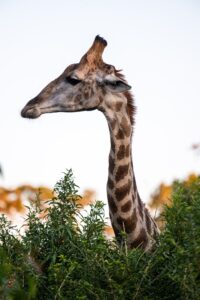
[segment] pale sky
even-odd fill
[[[36,120],[29,120],[20,118],[20,111],[29,99],[35,97],[47,83],[58,76],[69,64],[77,62],[90,46],[95,36],[99,34],[109,42],[104,54],[104,60],[124,72],[133,92],[137,109],[136,122],[133,139],[133,156],[135,173],[139,191],[143,200],[147,201],[151,193],[161,181],[169,182],[175,178],[182,178],[191,172],[200,172],[200,158],[190,148],[193,143],[200,142],[200,4],[199,0],[133,1],[103,0],[99,1],[85,0],[64,1],[60,0],[52,1],[1,0],[0,5],[0,92],[0,125],[1,135],[0,162],[4,170],[4,179],[0,179],[0,185],[11,187],[26,183],[53,186],[67,168],[72,168],[77,182],[81,189],[90,188],[97,191],[97,198],[106,201],[106,188],[109,147],[109,137],[106,121],[101,113],[97,111],[88,112],[47,114]]]

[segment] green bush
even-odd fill
[[[118,300],[129,299],[144,299],[148,300],[165,299],[200,299],[200,178],[189,185],[174,183],[173,206],[165,209],[166,228],[160,236],[154,250],[148,254],[138,249],[127,251],[118,247],[114,241],[107,240],[102,233],[105,226],[103,204],[99,201],[92,205],[88,214],[84,213],[77,204],[78,192],[73,180],[73,176],[71,170],[65,174],[63,179],[57,183],[55,189],[57,197],[52,199],[46,220],[42,220],[39,216],[41,212],[39,201],[36,201],[36,205],[30,209],[26,222],[27,228],[25,235],[21,236],[17,230],[11,226],[4,216],[0,216],[0,299],[48,299],[75,299],[79,300],[88,299],[114,299]]]

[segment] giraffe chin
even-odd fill
[[[26,106],[22,109],[21,114],[21,116],[24,118],[35,119],[39,117],[41,115],[41,111],[37,108],[33,107],[26,107]]]

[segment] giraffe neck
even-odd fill
[[[104,112],[108,123],[110,133],[111,147],[109,157],[109,170],[107,186],[107,193],[111,222],[117,239],[121,242],[121,232],[124,231],[127,235],[127,246],[131,248],[139,246],[147,250],[152,246],[153,238],[157,233],[158,230],[156,225],[141,200],[137,189],[133,167],[132,158],[132,127],[130,118],[128,115],[126,101],[122,102],[114,101],[114,109],[107,107]]]

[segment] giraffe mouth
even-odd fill
[[[31,106],[33,107],[26,106],[22,109],[21,114],[21,116],[24,118],[28,118],[33,119],[38,118],[41,114],[40,108],[39,110],[38,108]]]

